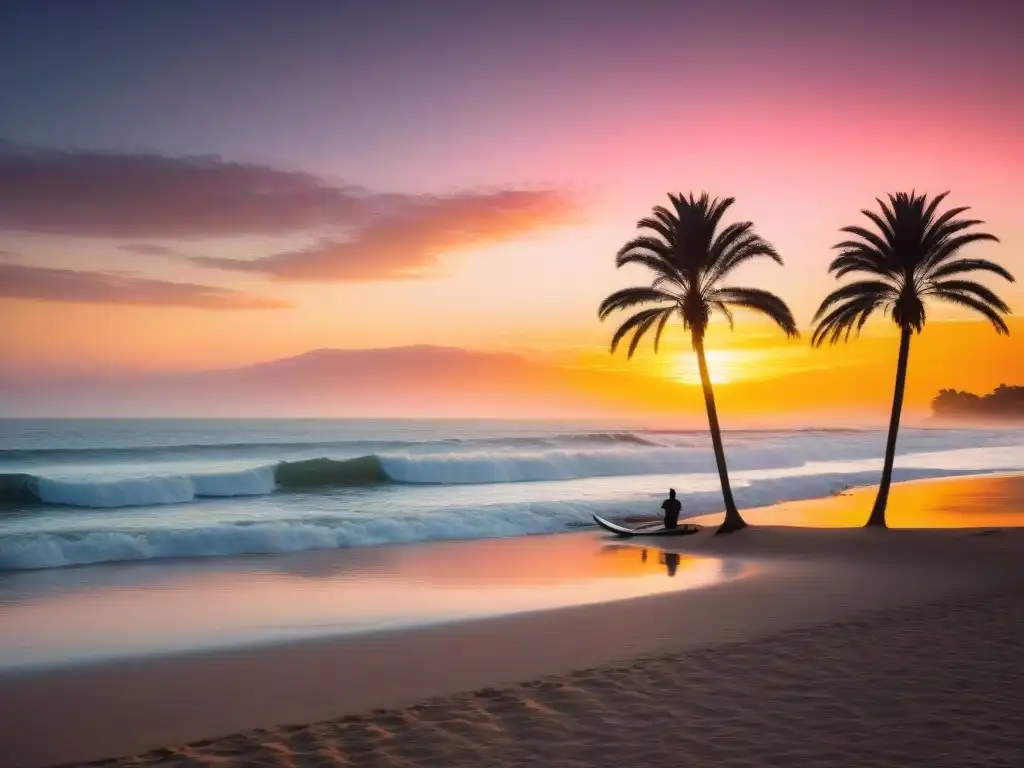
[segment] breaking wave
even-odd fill
[[[197,527],[17,533],[0,539],[0,570],[42,569],[99,563],[159,559],[268,554],[441,540],[478,539],[559,532],[591,522],[592,512],[615,520],[636,512],[637,504],[648,499],[621,499],[608,503],[570,502],[526,503],[447,508],[390,518],[356,513],[314,519],[276,520],[253,522],[221,522]],[[758,480],[733,488],[738,505],[749,508],[787,501],[827,496],[853,486],[877,482],[877,471],[862,471]],[[680,494],[688,518],[721,509],[721,494],[717,490]],[[960,470],[911,469],[895,471],[896,481],[965,473]]]
[[[514,436],[467,438],[453,438],[431,441],[381,440],[295,441],[213,443],[177,443],[137,446],[114,446],[79,448],[52,447],[38,448],[0,449],[0,461],[73,461],[96,462],[148,460],[175,458],[183,456],[239,457],[314,451],[323,452],[339,451],[348,454],[370,451],[394,451],[459,447],[510,447],[543,449],[565,445],[624,445],[662,447],[672,444],[672,437],[699,436],[701,431],[652,432],[648,435],[636,432],[593,432],[567,433],[544,436]]]
[[[624,450],[609,449],[592,451],[555,450],[526,452],[505,451],[457,453],[369,455],[348,459],[319,458],[291,461],[231,472],[174,474],[113,479],[58,479],[22,473],[0,475],[0,502],[11,504],[47,504],[91,508],[109,508],[187,503],[199,498],[264,495],[279,491],[314,491],[322,489],[359,487],[387,483],[426,485],[478,484],[576,479],[601,476],[714,471],[713,458],[680,449]]]
[[[591,513],[619,519],[657,508],[663,487],[675,485],[688,515],[720,510],[721,493],[707,431],[592,432],[415,440],[421,431],[366,431],[366,435],[404,439],[325,442],[266,442],[262,434],[254,442],[213,445],[71,446],[53,439],[49,447],[25,445],[0,452],[0,570],[49,568],[71,565],[166,558],[230,556],[451,539],[498,537],[554,532],[590,522]],[[827,495],[848,486],[874,484],[878,479],[885,436],[878,431],[735,431],[727,434],[727,455],[737,501],[743,508]],[[1024,432],[915,430],[900,434],[896,480],[981,472],[1024,470]],[[144,443],[150,436],[139,429],[131,438]]]
[[[111,477],[109,473],[79,477],[51,477],[23,472],[0,474],[0,505],[51,505],[103,509],[187,503],[201,498],[259,496],[277,492],[304,493],[396,483],[411,485],[456,485],[533,482],[636,475],[699,474],[716,473],[713,453],[699,445],[687,447],[654,447],[641,445],[520,450],[505,446],[488,450],[456,448],[446,451],[381,453],[338,459],[325,457],[285,461],[229,470],[174,473],[151,469],[142,476]],[[803,441],[792,436],[779,440],[735,441],[729,452],[729,466],[732,471],[786,470],[824,462],[879,459],[877,440],[834,441],[828,448],[819,440]],[[944,445],[914,444],[910,441],[902,456],[914,451],[936,469],[963,463],[963,468],[1016,469],[1024,455],[1018,443],[951,449]]]

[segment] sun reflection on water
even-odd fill
[[[606,543],[585,534],[302,553],[298,555],[121,564],[13,574],[5,580],[0,598],[0,669],[268,643],[327,635],[342,635],[596,603],[711,585],[739,575],[741,571],[720,558],[673,554],[619,543]]]

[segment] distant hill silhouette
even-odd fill
[[[938,419],[964,421],[1011,422],[1024,422],[1024,386],[1009,386],[1002,383],[990,393],[980,396],[970,392],[943,388],[932,402],[933,415]]]
[[[288,417],[319,415],[367,418],[380,415],[552,417],[607,412],[629,405],[631,392],[643,391],[670,402],[680,399],[678,385],[651,377],[614,373],[596,376],[529,360],[515,355],[427,345],[371,349],[321,349],[288,358],[229,368],[198,371],[25,378],[0,375],[0,415],[135,416],[139,415],[229,417],[253,416]]]

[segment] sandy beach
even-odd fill
[[[960,528],[886,531],[759,526],[728,537],[693,536],[671,542],[683,570],[690,557],[736,557],[751,565],[746,575],[693,589],[421,628],[6,676],[0,683],[0,735],[4,764],[27,768],[114,758],[113,765],[413,766],[628,765],[1016,766],[1024,763],[1024,659],[1020,642],[1024,634],[1024,529],[1009,528],[1024,510],[1024,477],[915,482],[893,488],[892,509],[914,503],[914,519],[960,520]],[[758,511],[751,520],[810,514],[835,522],[871,497],[868,489],[845,496]],[[604,536],[567,534],[599,545]],[[659,549],[648,549],[645,558],[665,558]]]

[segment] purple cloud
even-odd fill
[[[124,155],[96,152],[16,151],[0,145],[0,229],[40,233],[114,237],[194,237],[248,234],[281,234],[362,220],[367,204],[377,197],[361,189],[337,187],[311,174],[256,165],[228,162],[216,157],[170,157],[151,154]]]
[[[152,244],[126,244],[119,246],[120,250],[133,254],[147,256],[174,257],[179,256],[178,252],[170,247]]]
[[[241,291],[187,283],[181,283],[102,272],[84,272],[71,270],[45,268],[16,264],[0,264],[0,298],[72,302],[153,306],[167,306],[227,310],[287,308],[290,304],[280,300],[253,295]]]
[[[97,152],[18,151],[0,142],[0,229],[49,234],[134,238],[199,238],[252,235],[321,237],[315,245],[253,260],[203,256],[191,258],[196,264],[293,280],[369,281],[418,277],[436,273],[439,254],[511,239],[526,233],[559,226],[574,220],[578,207],[566,195],[550,190],[503,189],[465,192],[444,196],[382,193],[352,186],[337,186],[311,174],[227,161],[214,157],[170,157],[151,154],[122,155]],[[170,246],[127,242],[120,249],[137,255],[190,258]]]
[[[446,197],[425,197],[412,201],[353,230],[351,236],[344,240],[325,239],[312,246],[253,260],[206,257],[193,258],[195,263],[218,268],[262,274],[285,280],[371,281],[422,277],[436,274],[439,254],[512,239],[525,233],[563,225],[575,218],[576,208],[565,196],[549,191],[525,190],[504,190],[495,192],[462,194]]]

